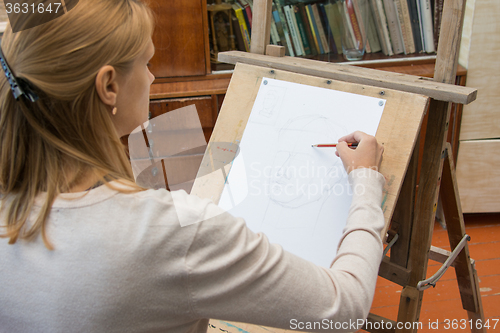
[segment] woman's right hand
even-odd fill
[[[370,168],[378,171],[382,160],[382,156],[384,149],[383,145],[379,144],[374,136],[372,136],[360,131],[356,131],[339,139],[337,147],[336,155],[340,157],[348,174],[353,170],[360,168]],[[346,143],[358,143],[358,146],[354,149],[349,147]]]

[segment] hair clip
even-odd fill
[[[14,97],[17,101],[22,96],[23,96],[32,102],[36,102],[38,100],[38,96],[31,88],[29,84],[26,80],[21,79],[17,79],[12,72],[5,59],[5,58],[2,50],[0,46],[0,60],[1,66],[10,85]]]

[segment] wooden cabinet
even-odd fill
[[[192,76],[202,75],[207,75],[207,62],[209,63],[207,56],[205,39],[209,37],[206,32],[206,4],[204,0],[192,0],[174,1],[156,0],[149,3],[154,12],[156,17],[156,25],[153,40],[156,49],[156,53],[151,62],[151,71],[158,78]]]
[[[150,95],[152,116],[157,116],[163,113],[191,104],[195,104],[201,119],[210,119],[210,127],[203,127],[208,139],[214,124],[217,113],[220,107],[218,95],[223,95],[227,89],[231,75],[225,74],[211,74],[208,34],[208,20],[206,0],[190,0],[176,1],[150,0],[149,4],[155,14],[156,25],[153,40],[156,50],[155,54],[151,61],[151,72],[155,75],[156,79],[152,86]]]
[[[219,75],[211,73],[208,34],[208,18],[206,0],[187,0],[179,1],[149,0],[149,4],[155,15],[155,30],[153,36],[153,42],[155,46],[155,56],[150,60],[151,71],[156,77],[150,92],[150,117],[153,118],[189,105],[195,105],[206,142],[210,139],[220,106],[221,102],[229,84],[230,75],[226,74]],[[157,153],[157,147],[162,144],[156,138],[151,146],[149,141],[154,135],[146,130],[144,144],[147,148],[144,152],[150,151],[149,156],[138,156],[135,164],[142,163],[151,164],[142,171],[139,178],[148,184],[162,184],[157,180],[166,178],[167,182],[166,187],[172,189],[182,188],[189,192],[200,163],[203,151],[190,151],[185,154],[172,156],[167,153]],[[157,162],[152,164],[151,159]]]

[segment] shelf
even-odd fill
[[[386,57],[380,53],[366,54],[363,60],[350,62],[345,60],[338,55],[334,55],[329,58],[336,61],[329,61],[341,64],[352,65],[362,67],[379,69],[380,70],[417,76],[421,77],[432,78],[434,74],[434,71],[436,56],[427,54],[415,54]],[[225,65],[223,71],[213,71],[212,74],[217,74],[228,73],[228,68],[234,68],[234,65],[221,63],[221,64]],[[466,76],[467,70],[463,67],[459,65],[457,71],[457,77],[461,78]],[[309,57],[305,59],[315,59],[319,57]],[[323,59],[328,59],[328,55],[324,55]],[[306,57],[297,57],[297,59],[303,59]]]
[[[232,74],[230,73],[226,73],[222,74],[211,74],[203,76],[166,78],[162,78],[155,80],[150,90],[150,99],[154,100],[158,99],[184,97],[203,96],[225,94],[227,90]]]
[[[339,63],[372,68],[389,67],[399,65],[410,65],[430,63],[435,64],[436,54],[418,53],[405,55],[403,54],[400,55],[386,56],[381,52],[365,54],[362,60],[358,61],[346,61],[342,55],[330,53],[322,55],[301,57],[296,58],[300,58],[316,60],[327,62]],[[227,70],[234,69],[234,65],[222,63],[212,63],[211,64],[212,73],[216,73],[222,70]]]

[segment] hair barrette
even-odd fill
[[[4,56],[4,55],[2,50],[0,46],[0,60],[1,66],[10,85],[14,97],[17,101],[22,96],[23,96],[32,102],[36,102],[38,100],[38,96],[30,87],[27,81],[20,78],[16,78],[12,72]]]

